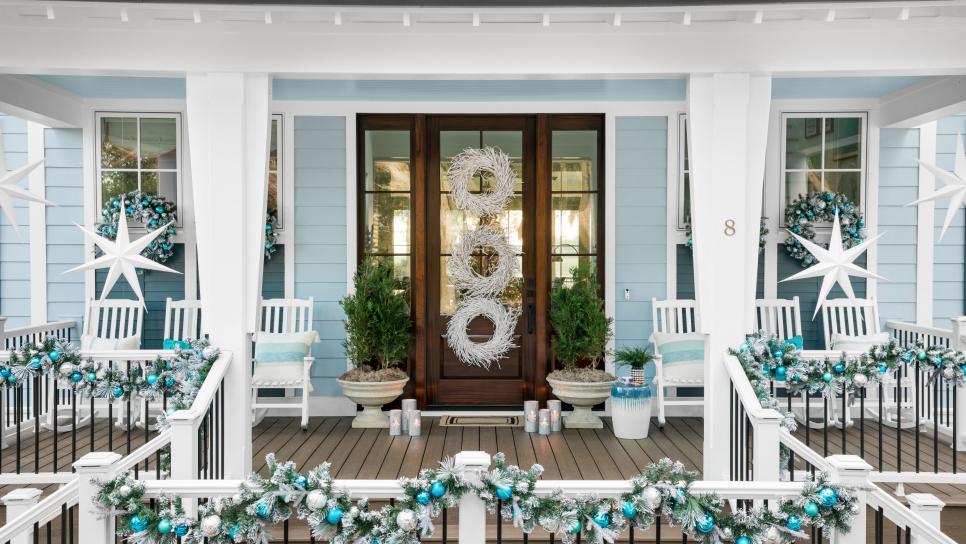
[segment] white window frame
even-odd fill
[[[95,114],[94,131],[95,171],[96,204],[99,210],[104,200],[102,181],[102,166],[101,153],[102,135],[101,131],[102,123],[102,118],[108,117],[134,118],[138,120],[137,127],[138,167],[131,169],[122,169],[108,168],[107,171],[120,171],[141,172],[142,170],[164,172],[174,172],[176,177],[176,184],[177,198],[175,202],[178,212],[177,219],[174,226],[180,229],[183,225],[180,202],[184,197],[184,187],[182,161],[183,151],[182,121],[180,112],[141,112],[97,110]],[[174,169],[140,169],[140,120],[145,118],[174,118],[176,125],[176,152]]]
[[[684,180],[686,174],[690,174],[690,170],[685,168],[685,157],[690,155],[687,152],[687,113],[682,113],[678,115],[678,133],[677,144],[678,148],[677,161],[677,223],[676,228],[683,233],[685,230],[685,212],[684,208],[686,193]]]
[[[276,143],[277,149],[277,157],[276,170],[268,170],[267,176],[274,172],[276,175],[276,193],[277,213],[276,218],[279,234],[285,232],[285,195],[284,157],[283,146],[285,130],[284,125],[284,116],[281,114],[273,114],[270,119],[277,123]],[[271,131],[271,123],[268,125]],[[268,183],[268,176],[265,181]]]
[[[786,169],[787,120],[795,118],[820,118],[824,129],[824,119],[831,118],[860,118],[862,123],[860,157],[860,169],[824,169],[825,137],[822,138],[821,149],[823,160],[822,168],[810,170],[822,172],[824,186],[824,172],[853,172],[860,171],[859,188],[860,201],[858,205],[860,211],[865,216],[868,203],[868,174],[870,160],[868,144],[870,136],[869,115],[867,111],[840,111],[836,112],[816,111],[782,111],[780,118],[780,149],[779,153],[780,168],[779,191],[779,222],[784,225],[784,211],[787,204],[787,172],[804,172],[802,169]],[[825,230],[831,225],[824,225]]]

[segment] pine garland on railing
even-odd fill
[[[538,527],[560,536],[564,543],[573,543],[579,535],[592,544],[612,543],[629,526],[647,530],[661,516],[666,523],[678,526],[699,543],[716,544],[726,539],[736,544],[789,543],[807,536],[803,528],[813,526],[827,535],[833,530],[848,532],[858,504],[851,490],[830,483],[824,473],[806,482],[797,497],[781,501],[777,509],[760,508],[727,512],[723,501],[713,494],[693,494],[690,489],[698,474],[667,458],[649,466],[633,480],[633,488],[619,499],[606,499],[590,495],[568,496],[558,489],[543,497],[533,493],[543,470],[538,464],[526,470],[505,463],[505,455],[495,454],[496,467],[482,475],[480,485],[471,486],[463,479],[450,457],[442,462],[440,468],[423,470],[417,479],[400,479],[405,496],[394,504],[370,511],[368,499],[351,500],[347,492],[334,487],[328,462],[302,475],[292,462],[278,464],[273,453],[266,456],[271,477],[249,476],[234,496],[213,500],[200,507],[198,520],[186,517],[179,499],[160,498],[154,510],[145,502],[144,486],[128,474],[102,484],[94,503],[105,515],[121,517],[116,533],[137,544],[185,544],[246,542],[261,544],[269,542],[268,528],[294,516],[307,522],[314,537],[338,544],[416,543],[434,533],[433,521],[446,508],[456,507],[464,493],[476,493],[491,511],[501,505],[500,516],[528,533]]]

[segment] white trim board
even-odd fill
[[[916,290],[916,321],[918,325],[932,326],[934,321],[933,308],[934,286],[933,282],[934,256],[934,239],[935,231],[934,218],[935,204],[932,200],[918,204],[917,209]],[[928,162],[935,162],[936,156],[937,122],[933,121],[919,127],[919,159]],[[923,198],[933,193],[935,186],[935,178],[926,168],[920,165],[918,169],[918,198]]]
[[[30,314],[31,324],[47,323],[47,238],[46,205],[42,203],[30,202],[28,206],[29,221],[30,289]],[[45,158],[45,126],[32,121],[27,123],[28,164]],[[36,197],[45,198],[46,190],[46,164],[29,174],[29,189]]]

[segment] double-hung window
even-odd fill
[[[785,113],[782,120],[782,204],[786,205],[802,195],[817,191],[841,192],[858,207],[864,209],[864,194],[866,163],[867,117],[865,113]]]

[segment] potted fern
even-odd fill
[[[603,428],[603,422],[591,412],[591,408],[605,401],[609,396],[615,377],[597,367],[604,359],[612,333],[613,320],[605,315],[603,299],[598,295],[598,284],[595,271],[589,262],[571,269],[572,280],[569,284],[558,280],[553,287],[550,299],[550,320],[553,331],[552,349],[562,368],[549,373],[547,380],[556,396],[574,407],[572,413],[563,420],[567,428]]]
[[[629,367],[631,371],[631,382],[637,385],[643,385],[646,380],[646,368],[656,357],[645,348],[638,346],[626,346],[615,351],[614,356],[614,360],[615,364],[618,368]]]
[[[364,408],[354,419],[351,425],[356,428],[385,428],[389,426],[388,418],[381,410],[383,405],[393,401],[401,395],[409,378],[398,366],[406,360],[411,338],[411,318],[406,293],[399,288],[390,261],[368,262],[361,265],[354,276],[354,293],[339,301],[345,313],[344,323],[346,334],[343,346],[353,368],[339,377],[337,381],[346,397]]]

